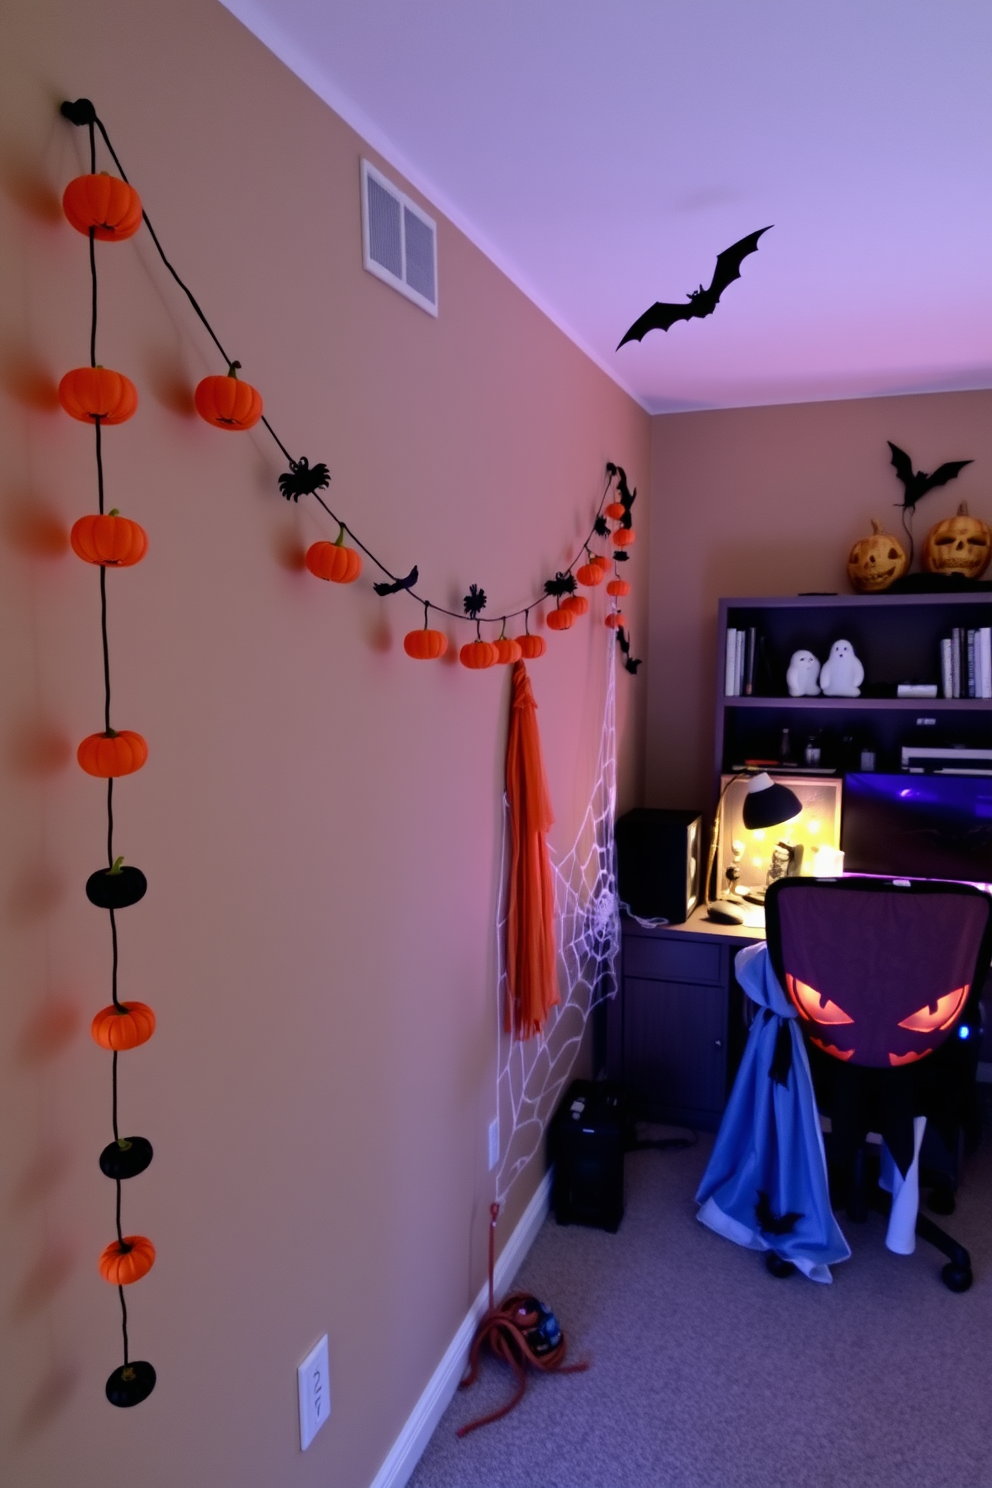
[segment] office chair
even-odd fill
[[[974,887],[949,882],[853,877],[835,880],[783,879],[770,886],[766,899],[767,946],[772,968],[794,1006],[807,1047],[818,1108],[831,1119],[828,1155],[832,1204],[845,1203],[850,1219],[864,1219],[867,1202],[884,1214],[892,1201],[878,1187],[873,1173],[866,1196],[865,1140],[869,1131],[880,1133],[903,1181],[918,1158],[920,1134],[914,1119],[923,1115],[950,1148],[970,1112],[977,1062],[978,1000],[992,954],[992,898]],[[966,1291],[973,1280],[968,1252],[926,1216],[916,1214],[915,1233],[949,1257],[941,1276],[951,1291]]]

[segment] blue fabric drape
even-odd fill
[[[777,981],[764,943],[740,951],[735,964],[736,978],[759,1010],[753,1021],[744,1055],[710,1161],[696,1195],[700,1221],[721,1235],[753,1250],[770,1250],[793,1263],[813,1281],[831,1282],[830,1265],[849,1258],[851,1252],[831,1210],[823,1142],[807,1057],[794,1008]]]

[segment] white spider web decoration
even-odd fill
[[[614,823],[616,798],[615,639],[609,631],[606,697],[597,769],[591,798],[572,849],[552,869],[555,887],[555,912],[560,1004],[551,1010],[542,1033],[524,1042],[503,1031],[507,990],[505,952],[508,890],[506,868],[509,815],[504,793],[501,876],[497,924],[497,1108],[500,1137],[495,1198],[503,1204],[515,1181],[537,1151],[548,1122],[569,1079],[590,1014],[599,1003],[616,995],[620,929],[614,850]]]

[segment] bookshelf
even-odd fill
[[[941,641],[956,629],[977,629],[992,624],[992,592],[956,594],[802,595],[791,597],[722,599],[719,606],[715,754],[715,777],[740,769],[748,758],[782,762],[784,729],[791,763],[803,768],[808,742],[820,749],[820,768],[840,774],[859,769],[862,750],[873,751],[876,771],[900,771],[902,746],[911,743],[992,748],[992,699],[896,697],[898,683],[932,683],[941,690]],[[785,673],[794,650],[807,649],[823,662],[835,640],[848,639],[866,670],[860,698],[789,697]],[[746,631],[753,627],[759,639],[752,696],[725,696],[727,628]]]

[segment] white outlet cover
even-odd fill
[[[325,1334],[298,1368],[298,1383],[301,1450],[306,1450],[330,1414],[331,1405],[328,1354],[328,1338]]]

